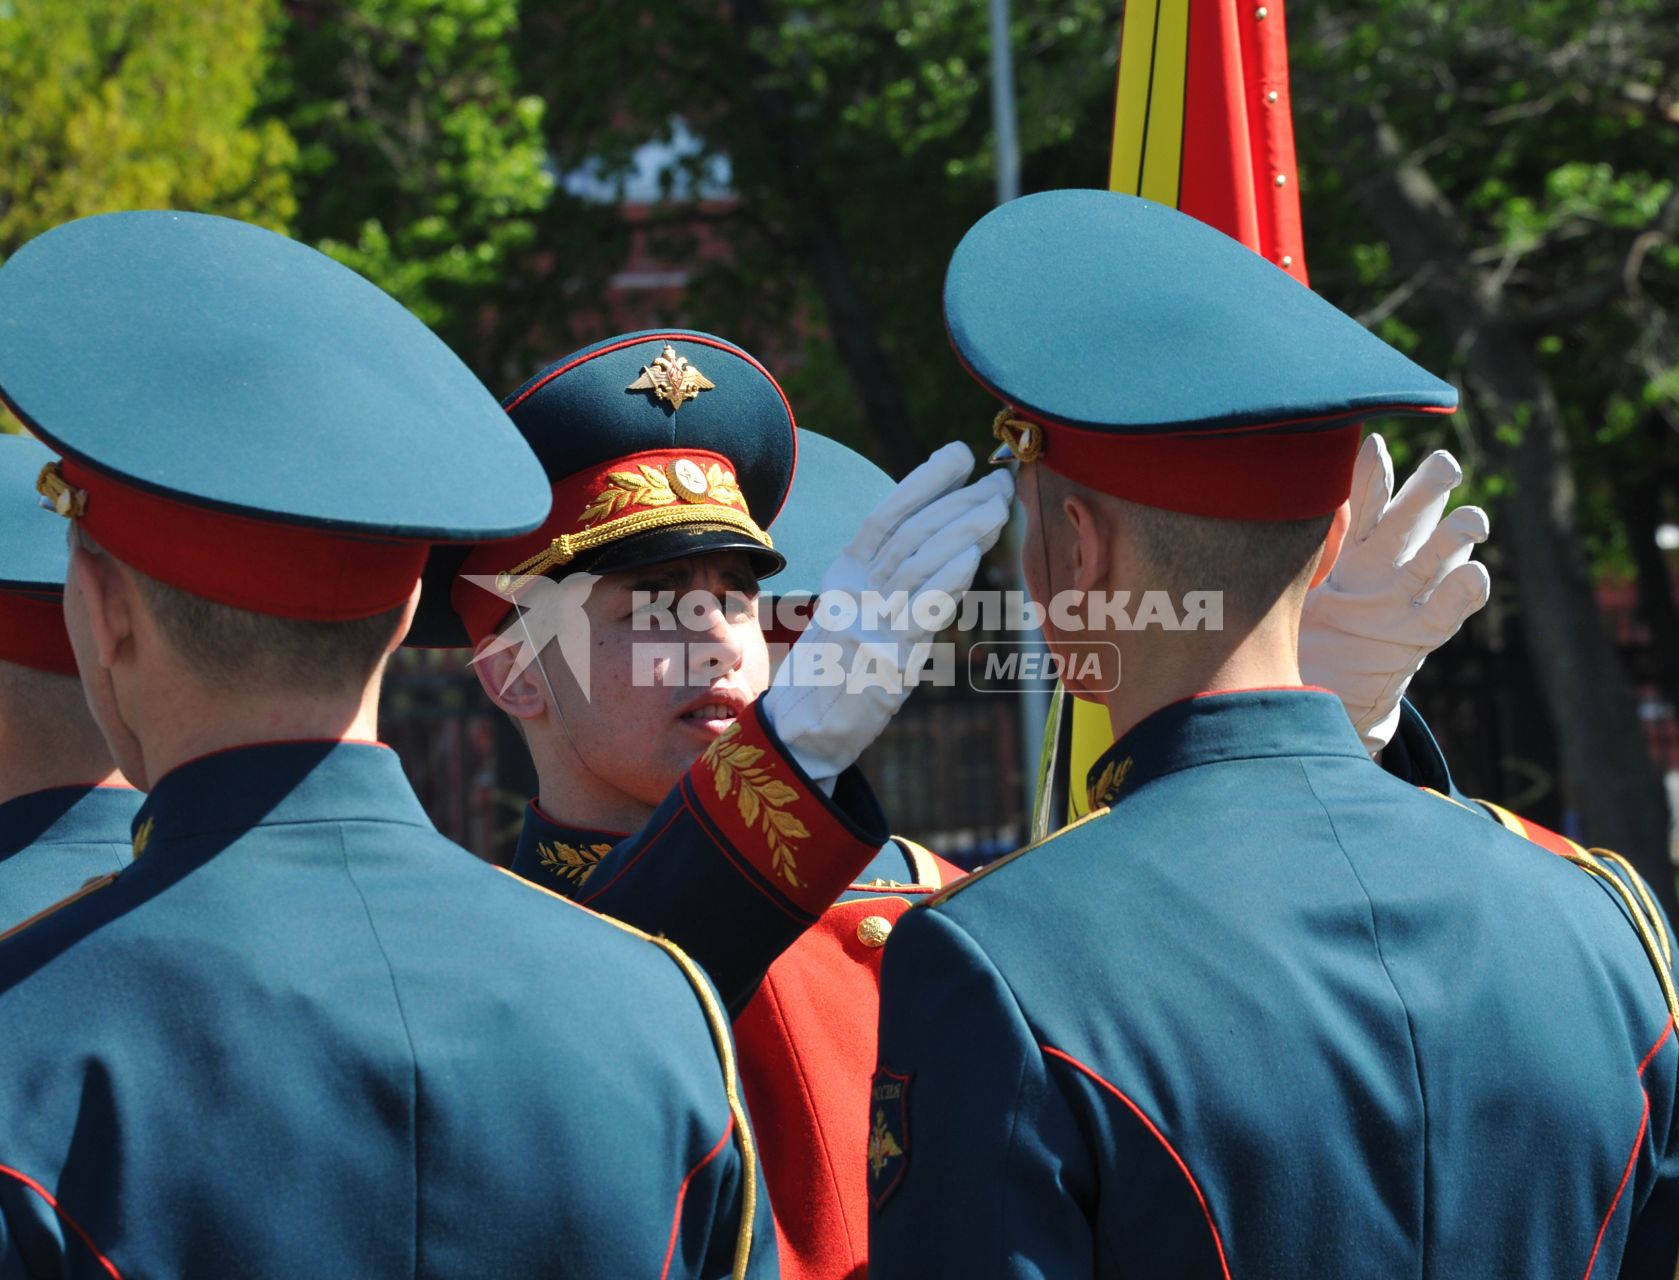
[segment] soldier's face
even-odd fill
[[[574,672],[550,651],[544,661],[559,708],[550,730],[565,740],[549,744],[556,760],[592,774],[567,790],[581,796],[605,788],[650,809],[660,802],[708,744],[729,727],[769,685],[769,656],[758,618],[758,584],[744,553],[716,552],[600,578],[586,601],[589,653],[586,697]],[[605,818],[567,812],[567,821],[605,823]]]

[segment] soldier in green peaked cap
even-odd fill
[[[0,393],[63,458],[39,483],[73,539],[64,612],[88,702],[118,763],[148,795],[133,822],[133,864],[0,944],[0,1273],[8,1276],[711,1277],[774,1275],[774,1240],[726,1024],[708,980],[679,949],[542,894],[443,839],[426,819],[393,752],[374,741],[381,669],[408,627],[430,545],[520,535],[543,520],[551,498],[539,465],[490,395],[420,322],[363,279],[305,246],[241,223],[189,214],[130,212],[70,223],[32,242],[0,267]]]

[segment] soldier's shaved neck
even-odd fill
[[[405,631],[418,597],[418,582],[405,609],[357,623],[310,623],[305,634],[292,621],[231,609],[153,581],[92,543],[79,527],[66,590],[66,613],[89,706],[119,766],[143,790],[179,763],[213,752],[261,742],[376,738],[379,684],[385,656]],[[295,667],[309,656],[326,668],[304,677]]]
[[[105,742],[89,712],[79,680],[74,675],[63,676],[0,661],[0,803],[29,793],[55,787],[122,781]]]
[[[1160,706],[1210,690],[1298,685],[1298,625],[1304,596],[1331,524],[1331,516],[1284,522],[1235,521],[1160,510],[1105,495],[1039,466],[1037,474],[1045,556],[1055,588],[1127,595],[1134,626],[1087,606],[1080,610],[1087,629],[1061,639],[1058,648],[1103,655],[1103,645],[1113,645],[1120,655],[1118,683],[1100,693],[1117,737]],[[1151,591],[1180,607],[1188,593],[1217,592],[1223,614],[1218,629],[1175,630],[1141,623],[1139,605]]]

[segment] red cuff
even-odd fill
[[[705,749],[689,773],[690,795],[737,855],[751,866],[778,894],[813,917],[831,905],[875,856],[884,840],[858,828],[801,770],[762,717],[761,700]]]

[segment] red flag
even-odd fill
[[[1289,93],[1285,24],[1281,0],[1261,5],[1227,0],[1128,0],[1122,30],[1109,188],[1168,204],[1221,230],[1307,283]],[[1089,811],[1084,781],[1089,768],[1113,740],[1105,709],[1100,704],[1070,700],[1058,686],[1047,730],[1031,833],[1036,839]]]
[[[1265,5],[1240,4],[1233,0],[1130,0],[1124,17],[1109,188],[1167,203],[1227,233],[1306,282],[1288,80],[1285,22],[1281,0]]]

